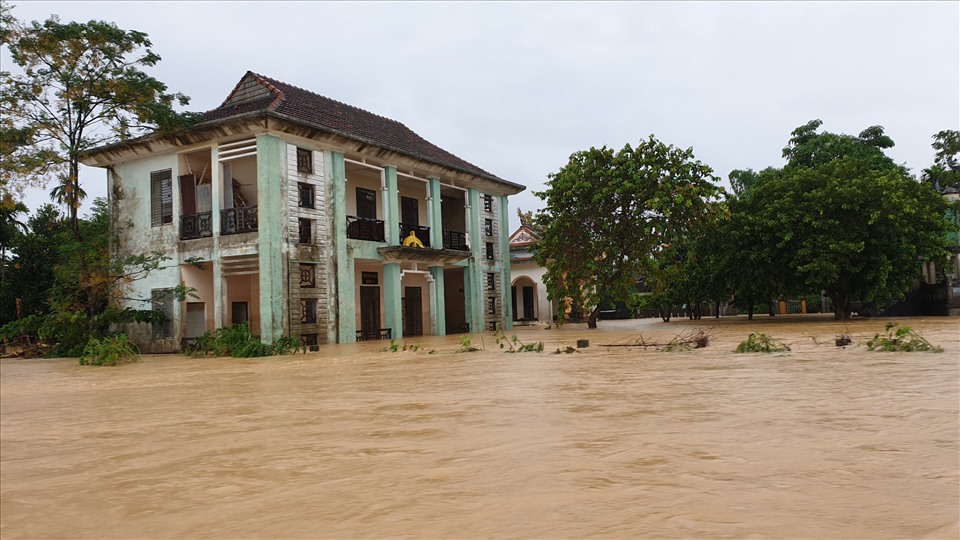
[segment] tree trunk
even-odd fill
[[[753,319],[754,311],[752,303],[751,305],[749,305],[747,310],[748,314],[748,320],[752,321]]]
[[[69,188],[67,191],[67,202],[69,207],[71,228],[75,238],[78,242],[82,241],[81,235],[79,230],[78,215],[78,210],[80,203],[79,170],[79,164],[73,156],[71,156],[69,167]]]
[[[719,319],[720,317],[720,313],[721,303],[720,301],[716,301],[715,304],[715,318]]]
[[[850,320],[851,309],[849,303],[849,298],[843,295],[830,296],[834,306],[834,314],[835,320],[841,320],[843,321]]]
[[[597,329],[597,322],[599,317],[600,311],[600,307],[598,304],[591,312],[588,319],[588,328],[593,329]]]

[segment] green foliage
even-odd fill
[[[721,245],[709,250],[716,254],[715,271],[725,278],[728,291],[734,295],[737,306],[752,315],[752,306],[769,302],[773,298],[823,291],[831,298],[837,319],[848,319],[854,305],[883,306],[903,296],[914,284],[921,260],[943,260],[947,255],[948,233],[957,226],[946,219],[947,202],[932,188],[913,179],[906,170],[883,152],[894,144],[878,125],[865,129],[857,137],[817,131],[822,122],[815,120],[796,129],[783,153],[789,163],[781,170],[767,169],[749,179],[729,202],[730,218],[719,222],[712,237]]]
[[[530,343],[524,343],[515,335],[508,339],[502,331],[498,330],[495,334],[495,339],[500,349],[507,353],[541,352],[545,349],[542,341]]]
[[[885,325],[886,335],[875,334],[874,338],[867,342],[868,350],[873,351],[875,350],[893,352],[944,352],[941,347],[935,346],[917,333],[909,326],[901,326],[897,323],[889,322]]]
[[[381,352],[393,352],[406,351],[408,350],[413,351],[417,351],[423,348],[417,344],[409,345],[405,343],[402,344],[394,339],[391,339],[389,346],[382,349],[381,348]]]
[[[789,346],[770,337],[762,333],[751,333],[746,341],[740,343],[737,347],[734,352],[740,353],[757,352],[769,353],[776,352],[788,352],[791,350]]]
[[[472,345],[472,336],[467,335],[460,338],[459,342],[461,347],[455,352],[461,353],[468,352],[476,352],[482,350]]]
[[[78,360],[81,365],[112,366],[124,364],[141,362],[138,348],[128,340],[127,335],[122,333],[114,336],[105,336],[99,339],[89,338]]]
[[[295,337],[283,337],[273,344],[262,343],[259,336],[252,333],[246,323],[220,328],[213,332],[207,332],[197,338],[196,342],[186,351],[188,355],[204,357],[208,356],[217,357],[229,356],[239,358],[259,357],[291,354],[300,350],[299,340]]]
[[[4,89],[0,102],[0,138],[4,143],[0,158],[0,183],[43,185],[53,178],[60,184],[56,195],[66,203],[70,214],[70,227],[78,241],[81,237],[77,213],[83,193],[78,179],[81,153],[97,146],[132,137],[154,128],[166,130],[196,122],[198,115],[176,113],[173,104],[186,105],[190,99],[179,93],[168,93],[166,86],[140,69],[156,65],[161,58],[150,50],[151,43],[144,32],[122,30],[112,23],[98,21],[61,23],[55,15],[43,22],[19,23],[7,7],[3,15],[5,20],[3,38],[18,73],[0,72],[0,84]]]
[[[590,311],[588,325],[595,328],[601,300],[607,298],[621,301],[627,299],[649,264],[649,254],[659,245],[681,242],[693,227],[707,213],[710,202],[722,193],[711,168],[694,159],[692,149],[683,150],[663,143],[651,136],[634,147],[626,144],[619,152],[606,148],[593,148],[572,154],[567,164],[557,172],[550,174],[546,191],[534,194],[546,201],[546,208],[536,216],[542,239],[533,251],[534,259],[547,270],[544,278],[550,298],[567,305],[586,306]]]

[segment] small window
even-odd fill
[[[494,291],[496,283],[496,273],[487,273],[487,291]]]
[[[165,170],[151,172],[150,178],[151,200],[151,226],[155,227],[167,224],[172,223],[172,171],[169,169]]]
[[[313,172],[313,155],[312,151],[305,149],[297,148],[297,169],[299,173],[312,174]]]
[[[488,236],[493,236],[493,220],[491,219],[485,219],[484,226],[485,235]]]
[[[316,265],[312,264],[300,264],[300,288],[316,288]]]
[[[299,182],[298,185],[298,206],[304,208],[315,208],[315,190],[313,185],[307,183]]]
[[[163,321],[152,325],[152,334],[154,339],[161,339],[173,337],[173,289],[166,288],[164,289],[152,289],[151,294],[153,311],[160,312],[163,316]]]
[[[312,231],[313,227],[313,220],[305,218],[298,218],[298,241],[302,244],[308,244],[312,243],[313,239]]]
[[[492,298],[488,298],[488,314],[491,315],[496,315],[496,298],[494,297],[490,297]]]
[[[489,212],[493,212],[493,200],[491,195],[484,195],[483,200],[484,211]]]
[[[486,259],[491,260],[495,259],[494,258],[494,244],[490,242],[486,242]]]
[[[301,321],[302,324],[317,323],[317,313],[318,299],[303,299],[300,301],[302,310]]]

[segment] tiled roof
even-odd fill
[[[510,183],[430,143],[401,123],[285,83],[248,71],[221,106],[205,113],[205,120],[213,121],[260,111],[267,111],[325,129],[348,138],[367,143],[439,165],[500,182]],[[248,97],[234,99],[239,92],[245,93]],[[251,90],[253,81],[262,86]]]

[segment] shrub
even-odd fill
[[[219,328],[214,333],[207,332],[198,338],[195,344],[186,351],[190,356],[212,356],[216,357],[229,356],[240,358],[261,357],[265,356],[290,354],[299,350],[299,340],[295,337],[282,337],[274,344],[268,344],[262,343],[259,336],[251,333],[246,323],[242,323],[227,327]]]
[[[141,362],[138,348],[128,340],[127,334],[119,334],[115,336],[106,336],[100,339],[90,338],[84,348],[78,361],[82,365],[113,366],[124,364]]]
[[[878,333],[870,340],[867,343],[868,350],[875,350],[895,352],[943,352],[942,348],[933,345],[908,326],[899,327],[899,323],[887,322],[885,329],[887,332],[887,336],[882,336]]]
[[[789,346],[770,337],[762,333],[751,333],[746,341],[740,343],[734,352],[740,353],[753,352],[762,352],[766,353],[775,352],[787,352],[791,350]]]

